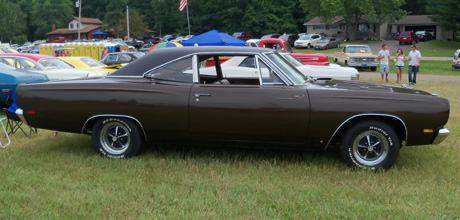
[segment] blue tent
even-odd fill
[[[212,30],[205,33],[196,36],[188,40],[182,41],[182,45],[185,46],[193,46],[198,43],[198,46],[246,46],[246,42],[242,40],[229,35],[224,33],[222,33],[217,30]]]
[[[103,32],[100,30],[97,31],[91,34],[94,35],[109,35],[107,33]]]

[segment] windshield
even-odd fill
[[[286,74],[296,85],[303,84],[307,81],[307,78],[297,69],[289,62],[280,55],[281,54],[276,53],[267,54],[267,56]]]
[[[95,67],[106,66],[106,65],[92,58],[88,57],[83,57],[79,59],[87,65],[91,67]]]
[[[301,37],[300,40],[310,40],[310,36],[305,35]]]
[[[347,53],[371,53],[371,51],[369,47],[367,46],[349,46],[347,49]]]
[[[425,31],[417,31],[416,34],[425,34]]]
[[[4,69],[11,70],[15,69],[15,68],[5,64],[1,63],[0,64],[0,69]]]
[[[241,36],[243,34],[239,32],[237,32],[232,35],[234,36]]]
[[[47,58],[39,60],[39,63],[45,67],[49,69],[73,69],[73,67],[67,63],[57,58]]]

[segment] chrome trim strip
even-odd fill
[[[198,84],[199,84],[199,80],[198,65],[198,57],[197,55],[193,55],[192,60],[192,66],[193,72],[192,70],[193,78],[193,83]]]
[[[22,122],[28,125],[28,124],[24,116],[23,111],[23,110],[19,108],[19,109],[16,110],[15,113],[21,120]]]
[[[446,138],[450,135],[450,130],[446,128],[443,128],[439,129],[438,133],[432,143],[434,145],[439,144]]]
[[[329,140],[325,148],[323,149],[325,150],[327,149],[330,143],[336,134],[340,129],[343,125],[344,125],[349,121],[353,119],[358,117],[369,116],[378,116],[391,117],[399,120],[403,125],[405,129],[406,135],[406,141],[405,139],[406,143],[408,139],[408,134],[407,127],[403,120],[400,118],[396,116],[392,115],[376,113],[367,113],[365,114],[361,114],[355,115],[349,118],[342,123],[335,131]]]
[[[261,87],[263,84],[262,73],[259,62],[262,62],[259,60],[259,56],[256,55],[255,58],[256,67],[258,72],[259,84]]]
[[[287,77],[285,73],[274,63],[273,62],[266,54],[271,54],[275,52],[270,52],[268,53],[262,53],[261,56],[261,60],[264,60],[265,65],[267,65],[267,68],[271,68],[274,72],[287,86],[291,86],[295,85],[295,83],[291,81],[289,77]]]
[[[147,138],[144,128],[140,122],[140,121],[135,118],[131,116],[124,115],[106,114],[103,114],[99,115],[95,115],[87,119],[84,124],[82,128],[81,133],[83,134],[87,123],[91,120],[95,118],[102,117],[117,117],[128,118],[133,120],[138,123],[141,128],[144,135],[144,137],[146,142],[148,141]]]

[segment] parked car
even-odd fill
[[[55,37],[55,39],[48,42],[51,43],[63,43],[68,41],[71,40],[64,37]]]
[[[377,55],[373,55],[371,50],[368,45],[346,45],[341,52],[336,52],[334,55],[334,60],[335,62],[344,66],[347,66],[359,68],[369,68],[373,71],[376,71],[377,67],[379,64]]]
[[[172,40],[176,38],[177,35],[173,34],[169,35],[166,35],[162,38],[161,38],[160,42],[167,42]]]
[[[306,48],[308,49],[312,47],[312,45],[321,39],[321,35],[317,34],[308,34],[301,37],[297,40],[296,40],[294,44],[295,48]]]
[[[237,38],[245,41],[254,37],[253,36],[252,34],[249,34],[245,32],[236,32],[232,35]]]
[[[337,48],[340,47],[340,39],[332,37],[324,37],[326,38],[322,38],[318,41],[314,43],[313,44],[313,48],[314,46],[315,50],[323,49],[327,49],[326,50],[330,48],[337,47]]]
[[[258,42],[259,44],[260,39],[250,39],[246,41],[246,45],[249,47],[258,47]]]
[[[418,38],[420,41],[425,41],[432,40],[433,38],[432,34],[430,32],[426,31],[418,31],[416,32],[415,33],[415,34]]]
[[[244,146],[291,148],[314,150],[337,147],[346,163],[350,166],[368,169],[388,169],[395,163],[403,143],[407,146],[437,144],[441,142],[451,133],[444,127],[448,120],[450,108],[448,100],[420,90],[368,82],[346,81],[314,81],[304,76],[278,53],[268,49],[243,47],[216,47],[208,46],[175,48],[154,51],[106,77],[97,79],[63,81],[37,84],[19,85],[16,90],[16,103],[19,108],[16,113],[23,121],[34,127],[76,133],[91,134],[93,148],[102,156],[112,158],[123,158],[137,155],[145,143],[153,144],[158,143],[216,144]],[[205,59],[239,55],[255,57],[256,78],[228,80],[223,77],[219,62],[215,62],[217,76],[204,76],[198,69]],[[268,68],[265,76],[262,68]]]
[[[261,37],[261,39],[277,38],[282,35],[280,34],[275,33],[271,34],[267,34]]]
[[[259,41],[258,47],[269,48],[276,50],[279,52],[288,53],[290,53],[304,64],[317,65],[329,65],[329,61],[328,60],[329,58],[327,54],[319,53],[298,53],[294,52],[287,41],[280,39],[263,39]]]
[[[135,41],[126,42],[127,45],[132,46],[136,49],[139,50],[144,44],[144,42],[139,40],[135,40]]]
[[[318,80],[329,80],[333,79],[340,80],[359,80],[359,73],[356,68],[348,67],[342,67],[338,65],[336,66],[326,66],[312,65],[304,64],[290,54],[288,53],[282,53],[281,55],[299,70],[303,75],[311,77]]]
[[[405,32],[401,32],[399,38],[399,45],[406,44],[414,44],[419,42],[417,35],[415,35],[415,33],[411,31],[403,31]]]
[[[429,28],[427,29],[424,30],[428,32],[433,36],[433,39],[436,39],[435,32],[435,30],[431,28]]]
[[[101,72],[97,71],[79,70],[57,58],[47,55],[41,54],[19,53],[13,54],[0,54],[0,62],[18,69],[27,70],[44,74],[48,76],[49,80],[56,80],[73,79],[80,78],[97,77],[101,77],[107,75],[106,71]]]
[[[101,60],[101,62],[107,65],[113,65],[118,64],[129,63],[145,55],[145,53],[139,52],[112,52],[114,53],[110,53],[105,57]]]
[[[401,33],[397,32],[393,34],[392,37],[393,40],[399,40],[399,36],[400,34]]]
[[[188,40],[196,36],[194,35],[188,35],[184,37],[183,40],[184,42],[184,40]]]
[[[0,107],[6,107],[6,102],[9,92],[17,87],[18,84],[29,83],[38,83],[50,81],[46,75],[38,73],[17,69],[2,63],[0,63]]]
[[[296,34],[284,34],[279,37],[277,38],[288,41],[291,46],[294,46],[294,42],[300,37]]]
[[[106,72],[106,75],[110,74],[119,69],[122,67],[122,64],[119,64],[108,66],[101,62],[94,59],[90,57],[83,56],[81,57],[71,56],[67,56],[65,57],[58,57],[58,58],[71,65],[76,69],[89,70],[91,71]]]

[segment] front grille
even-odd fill
[[[371,63],[369,62],[376,62],[377,60],[377,58],[352,58],[352,61],[357,62],[365,63],[367,62]]]

